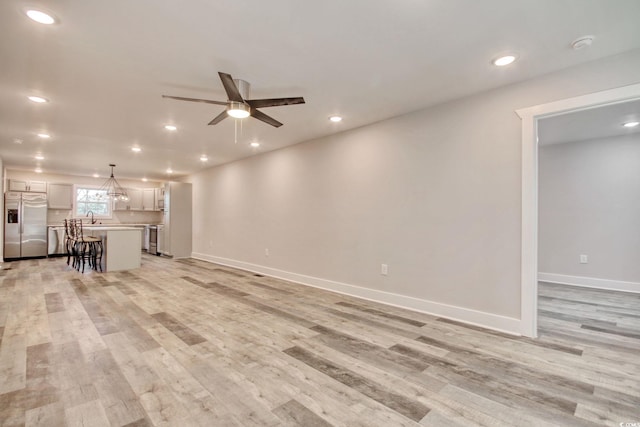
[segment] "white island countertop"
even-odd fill
[[[97,222],[95,224],[91,224],[89,220],[83,220],[83,228],[94,227],[103,227],[107,228],[122,227],[131,227],[140,228],[145,227],[151,225],[158,225],[154,223],[146,223],[138,224],[128,223],[112,224],[110,223],[104,224]],[[64,223],[55,223],[53,224],[47,224],[48,227],[64,227]]]
[[[115,226],[95,225],[83,225],[83,230],[97,231],[101,231],[124,230],[133,230],[140,231],[141,227],[129,226],[119,226],[113,225]]]
[[[103,271],[109,272],[135,269],[140,267],[141,263],[141,255],[140,244],[142,228],[130,226],[117,226],[89,225],[83,227],[84,233],[88,236],[99,237],[102,239],[104,251],[101,262]]]

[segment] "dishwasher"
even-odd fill
[[[48,229],[48,256],[67,255],[65,244],[66,239],[64,226],[49,226]]]

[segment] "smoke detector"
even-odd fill
[[[583,48],[588,47],[593,43],[594,37],[594,36],[589,35],[587,36],[583,36],[578,38],[571,43],[571,47],[575,50],[578,50]]]

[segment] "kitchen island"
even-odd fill
[[[101,238],[104,250],[101,261],[102,271],[107,272],[127,270],[140,268],[141,262],[141,252],[140,248],[141,234],[144,229],[133,227],[103,226],[84,226],[84,235]]]

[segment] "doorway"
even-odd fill
[[[618,88],[521,109],[516,111],[522,122],[522,229],[521,240],[522,244],[521,257],[521,334],[528,337],[537,337],[538,285],[538,121],[543,119],[568,113],[621,103],[640,98],[640,84]]]

